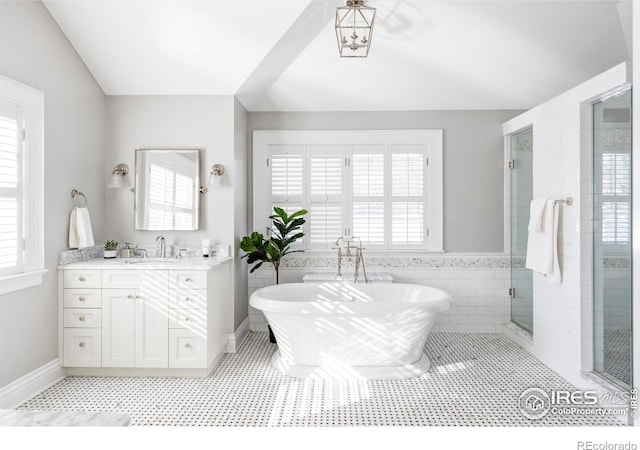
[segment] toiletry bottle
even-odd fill
[[[202,239],[202,250],[203,258],[207,258],[209,257],[210,249],[210,239]]]

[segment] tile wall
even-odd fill
[[[412,283],[433,286],[447,291],[454,298],[450,310],[440,314],[433,331],[455,332],[501,333],[503,324],[511,319],[508,292],[510,281],[509,258],[505,255],[445,255],[410,257],[395,256],[391,257],[368,257],[365,253],[365,266],[368,274],[384,273],[392,276],[395,283]],[[280,276],[280,283],[301,282],[304,275],[308,273],[336,273],[336,260],[335,256],[323,256],[291,255],[283,260]],[[275,284],[275,274],[270,267],[263,266],[249,276],[249,295],[259,288]],[[267,331],[267,324],[262,312],[249,307],[250,329],[254,331]],[[346,279],[353,272],[353,267],[344,263],[342,272]]]

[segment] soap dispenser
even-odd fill
[[[129,242],[124,245],[126,246],[121,249],[121,258],[130,258],[134,256],[134,250]]]

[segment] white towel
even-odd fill
[[[548,199],[542,198],[536,198],[531,201],[530,208],[530,217],[528,227],[528,231],[530,232],[534,231],[541,232],[543,228],[544,215],[546,203]]]
[[[541,273],[551,282],[555,284],[561,284],[561,273],[558,260],[557,245],[557,234],[559,210],[558,206],[553,199],[545,199],[541,220],[539,215],[540,209],[540,199],[531,202],[527,252],[525,267]]]
[[[85,207],[77,207],[72,210],[70,217],[69,234],[69,247],[79,249],[92,246],[94,245],[94,239],[88,209]]]

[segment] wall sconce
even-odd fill
[[[130,181],[128,175],[129,169],[127,165],[123,163],[120,163],[115,166],[109,179],[107,186],[109,188],[127,188],[131,186]]]
[[[200,187],[200,192],[204,194],[208,193],[208,187],[213,176],[213,187],[217,189],[221,187],[221,178],[225,171],[223,164],[214,164],[211,169],[207,182],[205,186]]]

